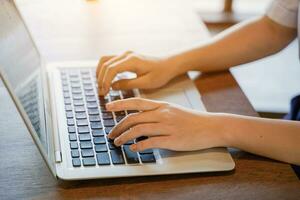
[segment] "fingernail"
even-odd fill
[[[113,139],[113,138],[111,134],[110,132],[107,136],[109,139]]]
[[[120,138],[119,140],[118,138],[114,140],[114,144],[117,146],[120,146],[121,144]]]
[[[134,144],[130,146],[131,151],[137,151],[137,147],[136,144]]]

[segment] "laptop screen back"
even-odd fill
[[[11,91],[21,104],[29,119],[34,130],[38,137],[41,143],[44,148],[44,152],[48,153],[47,144],[48,143],[45,125],[44,105],[42,89],[42,78],[40,57],[27,29],[18,12],[12,0],[1,0],[0,3],[0,70],[6,81],[9,84]]]

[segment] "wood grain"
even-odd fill
[[[0,88],[0,192],[0,199],[123,199],[209,199],[271,199],[300,199],[299,182],[289,165],[270,160],[236,150],[230,150],[236,163],[236,168],[233,172],[146,177],[65,182],[55,180],[51,175],[33,143],[5,90]],[[207,31],[200,21],[195,22],[192,16],[193,11],[185,5],[185,1],[148,0],[129,0],[122,3],[116,4],[116,0],[105,1],[105,0],[86,5],[83,1],[74,1],[71,5],[69,0],[54,1],[39,1],[29,0],[19,6],[20,7],[46,60],[57,61],[65,59],[96,59],[104,53],[114,53],[134,46],[134,50],[159,55],[170,53],[173,48],[186,48],[197,44],[208,37]],[[195,81],[207,109],[213,112],[226,112],[257,116],[249,102],[229,72],[200,76]],[[101,27],[95,25],[104,18],[118,12],[129,13],[127,17],[115,15],[113,20],[123,23],[121,32],[124,36],[120,39],[120,34],[110,29],[109,33],[103,33]],[[149,21],[137,28],[132,17],[133,9],[141,8],[146,5],[147,10],[134,13],[143,14],[143,19]],[[68,24],[71,19],[80,23],[70,24],[67,29],[63,25]],[[103,47],[103,38],[107,39],[111,45]],[[159,31],[153,30],[154,22],[158,23]],[[174,30],[178,30],[181,35],[172,37]],[[100,13],[98,9],[103,11],[103,7],[111,10]],[[164,27],[166,21],[169,21],[172,26]],[[131,29],[127,29],[126,24],[135,31],[129,35]],[[156,32],[145,37],[148,31]],[[136,37],[139,33],[143,34],[144,38]],[[65,19],[59,14],[64,11]],[[82,28],[81,33],[73,32]],[[87,17],[92,15],[89,21],[85,21]],[[141,43],[146,37],[148,41]],[[165,41],[169,34],[169,41]],[[114,43],[114,39],[121,42]],[[179,25],[174,25],[179,20]],[[165,20],[159,20],[162,16]],[[161,46],[157,46],[161,41]],[[118,5],[122,7],[115,8]],[[98,39],[101,35],[102,39]]]

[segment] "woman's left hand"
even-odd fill
[[[142,151],[147,149],[158,148],[180,151],[186,151],[197,150],[220,146],[226,146],[226,139],[221,127],[225,125],[222,122],[222,115],[204,112],[199,112],[176,105],[163,102],[148,100],[140,98],[132,98],[111,102],[106,106],[109,111],[134,110],[138,110],[142,112],[133,113],[127,116],[118,124],[114,127],[108,137],[114,139],[115,145],[119,146],[124,144],[128,141],[143,136],[147,136],[148,138],[130,146],[132,151]]]

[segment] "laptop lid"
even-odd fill
[[[48,94],[45,76],[45,70],[42,66],[41,58],[26,26],[19,13],[13,0],[1,0],[0,5],[0,77],[5,85],[24,121],[33,139],[53,174],[55,174],[54,162],[52,162],[54,154],[51,148],[53,145],[52,135],[48,128],[51,123],[50,116],[51,115],[48,110]]]

